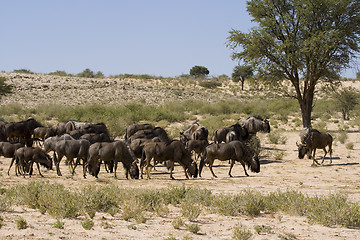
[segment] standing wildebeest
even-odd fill
[[[205,149],[209,144],[207,140],[190,140],[186,142],[186,149],[191,153],[193,150],[195,154],[195,160],[196,162],[198,158],[201,157],[205,150]]]
[[[207,147],[203,156],[201,159],[199,169],[199,176],[201,176],[201,172],[203,167],[205,163],[208,163],[211,172],[214,177],[218,177],[214,173],[212,169],[213,164],[215,159],[218,159],[222,161],[231,160],[231,163],[229,172],[229,176],[232,177],[231,172],[232,168],[236,161],[240,162],[244,169],[246,176],[249,176],[246,170],[245,165],[247,165],[252,171],[257,173],[260,172],[260,163],[257,154],[252,151],[247,145],[240,141],[233,141],[228,143],[212,144]]]
[[[41,177],[43,177],[43,176],[40,171],[40,167],[39,164],[43,165],[44,166],[48,169],[52,169],[52,161],[49,155],[47,154],[41,149],[37,147],[33,148],[34,147],[22,147],[18,149],[17,149],[14,154],[16,163],[15,173],[20,172],[20,168],[26,169],[22,172],[25,178],[25,173],[28,169],[29,171],[29,176],[31,177],[33,169],[33,163],[35,162],[37,165],[38,170]]]
[[[199,122],[198,124],[197,121],[187,127],[187,129],[182,132],[180,132],[180,141],[184,144],[188,141],[193,139],[196,140],[208,140],[208,129],[207,129],[203,126],[199,125]]]
[[[5,125],[8,123],[2,120],[0,120],[0,141],[7,141],[6,129]]]
[[[122,162],[125,170],[125,174],[127,179],[128,179],[129,172],[132,179],[139,179],[139,170],[136,164],[136,159],[135,157],[125,142],[121,141],[116,141],[112,142],[100,142],[92,144],[89,149],[89,153],[88,160],[85,167],[89,167],[90,172],[93,173],[96,178],[98,177],[100,161],[108,162],[110,161],[114,161],[114,177],[117,178],[116,173],[118,162]],[[83,175],[84,173],[84,178],[86,178],[86,172],[84,169]]]
[[[6,134],[9,142],[10,141],[15,141],[24,142],[26,145],[31,147],[33,143],[32,135],[35,128],[43,126],[40,123],[36,121],[36,120],[32,118],[27,120],[18,122],[7,123],[5,126]]]
[[[330,165],[332,162],[332,143],[333,139],[331,135],[328,133],[322,133],[315,129],[306,128],[301,132],[300,136],[301,140],[301,144],[297,143],[299,155],[298,154],[299,159],[303,159],[307,152],[310,159],[310,156],[313,160],[313,164],[316,164],[315,163],[319,165],[318,161],[315,159],[315,155],[316,149],[323,149],[324,153],[321,164],[323,164],[325,157],[327,153],[326,148],[328,145],[328,150],[330,154]],[[311,153],[313,153],[312,155],[311,157]]]
[[[4,156],[6,158],[12,158],[8,172],[8,176],[11,168],[15,159],[15,158],[14,154],[17,149],[21,147],[24,147],[24,145],[20,143],[1,142],[0,142],[0,156]]]
[[[59,122],[55,124],[51,127],[55,133],[55,135],[60,136],[66,133],[66,126],[67,122]]]
[[[168,143],[162,142],[153,142],[147,143],[144,147],[140,164],[141,172],[141,177],[142,179],[143,168],[146,168],[147,177],[150,178],[150,170],[149,168],[151,159],[155,158],[154,159],[155,162],[164,162],[169,160],[170,166],[170,178],[173,179],[172,173],[174,168],[174,162],[179,163],[184,169],[185,175],[187,179],[189,174],[196,179],[198,172],[197,164],[191,158],[190,153],[186,150],[184,145],[180,141],[174,140]]]
[[[214,134],[214,143],[217,143],[226,142],[226,137],[229,132],[233,132],[233,133],[237,139],[238,140],[247,140],[249,136],[249,134],[246,128],[242,127],[239,123],[235,123],[237,124],[234,124],[229,127],[221,128],[215,131]]]
[[[80,137],[80,139],[84,139],[88,140],[91,144],[98,142],[111,142],[111,140],[109,136],[107,134],[103,133],[97,134],[99,133],[86,133]]]
[[[56,168],[58,176],[62,176],[59,165],[62,158],[64,155],[69,160],[71,168],[72,168],[72,175],[74,175],[76,166],[79,164],[81,158],[83,161],[83,167],[85,172],[85,163],[87,160],[88,156],[88,152],[90,145],[91,145],[89,141],[85,139],[81,139],[79,140],[62,140],[58,141],[55,145],[55,152],[57,153],[58,157],[59,158],[53,160],[56,164]],[[73,159],[76,158],[75,166],[73,168]],[[53,156],[56,158],[56,155]]]
[[[125,134],[124,139],[126,140],[138,131],[141,130],[150,130],[154,128],[153,125],[149,124],[135,124],[135,123],[133,124],[128,126],[125,130]]]
[[[250,118],[244,119],[239,120],[239,124],[247,129],[249,134],[252,135],[257,135],[255,134],[259,131],[267,133],[270,133],[270,125],[268,120],[267,119],[263,120],[261,117],[257,116],[251,116]]]

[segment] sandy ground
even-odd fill
[[[233,178],[228,177],[229,164],[225,162],[215,161],[214,170],[218,177],[214,179],[206,166],[203,171],[202,178],[186,180],[181,167],[176,166],[174,176],[177,180],[170,180],[165,167],[158,167],[153,173],[151,180],[126,180],[122,170],[118,170],[119,179],[115,180],[112,175],[102,170],[98,177],[104,181],[98,181],[91,176],[84,180],[79,169],[73,178],[65,165],[61,166],[63,177],[58,177],[55,171],[48,171],[42,169],[45,179],[52,183],[59,183],[69,187],[76,187],[81,188],[87,185],[98,185],[115,184],[122,187],[141,188],[165,188],[169,186],[193,186],[208,189],[217,194],[235,194],[243,190],[251,189],[263,192],[273,192],[279,190],[294,190],[311,195],[326,195],[339,192],[346,193],[351,201],[360,202],[360,160],[359,156],[360,144],[360,134],[358,129],[350,129],[347,142],[354,142],[354,148],[349,150],[342,144],[337,141],[334,145],[333,164],[329,166],[329,160],[327,156],[324,166],[312,167],[312,160],[305,159],[301,160],[297,158],[297,148],[295,143],[299,140],[299,131],[292,131],[290,127],[282,134],[287,140],[285,144],[270,144],[266,134],[259,134],[262,144],[261,170],[258,174],[249,172],[250,176],[246,178],[242,168],[238,163],[232,170]],[[173,237],[177,239],[231,239],[234,227],[240,223],[253,232],[253,239],[360,239],[360,230],[341,227],[327,227],[317,224],[310,224],[306,217],[290,216],[284,213],[270,214],[262,213],[260,217],[252,218],[247,216],[229,217],[211,213],[203,210],[196,222],[200,227],[199,234],[193,234],[184,228],[177,230],[172,227],[172,220],[181,216],[179,206],[169,206],[169,214],[165,217],[159,217],[154,214],[148,214],[146,223],[139,224],[134,221],[124,221],[119,213],[113,216],[103,213],[96,213],[94,220],[95,224],[93,230],[85,230],[81,225],[82,216],[75,219],[64,219],[64,229],[52,228],[56,220],[47,214],[42,215],[39,211],[21,206],[17,206],[8,212],[0,212],[0,216],[4,218],[4,225],[0,230],[0,239],[163,239]],[[31,179],[15,176],[13,168],[7,176],[10,159],[0,157],[0,186],[5,188],[20,183],[24,184],[41,179],[37,173],[37,169],[33,169],[35,174]],[[255,233],[254,229],[255,225],[265,225],[271,227],[271,231],[260,235]],[[26,230],[18,230],[15,223],[20,217],[25,219],[29,226]],[[21,96],[17,96],[13,101],[10,96],[5,98],[6,103],[17,102]],[[280,160],[276,160],[275,155],[283,151],[283,156]],[[321,149],[316,152],[319,159],[323,153]],[[329,130],[337,130],[336,126],[329,126]],[[42,85],[37,91],[42,91],[46,86]],[[25,95],[26,83],[22,89]],[[35,90],[29,86],[29,91]]]

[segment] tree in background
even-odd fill
[[[359,79],[360,79],[360,72],[357,72],[356,74],[356,78]]]
[[[206,67],[202,66],[195,66],[190,69],[190,75],[195,77],[196,78],[205,78],[209,73],[209,71]]]
[[[332,84],[338,77],[341,70],[350,66],[350,60],[359,52],[360,18],[360,1],[346,0],[339,1],[333,0],[320,0],[316,1],[300,0],[248,0],[247,5],[247,10],[252,17],[252,21],[259,25],[251,29],[248,34],[234,29],[229,32],[227,46],[234,50],[233,59],[240,60],[252,66],[261,76],[262,81],[274,86],[281,86],[284,80],[290,82],[292,87],[291,91],[286,92],[288,96],[295,97],[300,105],[302,115],[303,127],[311,127],[311,116],[316,85],[322,81]]]
[[[332,87],[333,97],[335,99],[336,109],[342,113],[343,120],[350,120],[350,113],[359,103],[359,93],[355,88],[351,87],[338,88]]]
[[[88,68],[87,67],[84,71],[76,75],[80,77],[93,78],[103,78],[105,77],[103,73],[100,71],[99,71],[96,73],[95,73],[91,70]]]
[[[0,97],[4,96],[8,94],[12,93],[12,85],[6,84],[6,78],[4,77],[0,77]]]
[[[234,82],[238,82],[241,81],[241,89],[244,90],[244,83],[247,78],[253,75],[253,70],[251,66],[247,65],[245,66],[244,64],[243,66],[237,65],[239,66],[235,66],[232,75],[232,79]]]

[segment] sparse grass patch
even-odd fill
[[[278,130],[279,131],[272,131],[267,135],[268,137],[268,139],[271,144],[286,144],[287,140],[287,138],[281,134],[282,133]]]
[[[81,221],[81,223],[82,227],[86,230],[91,230],[93,228],[94,224],[93,220],[89,219],[90,218],[85,218],[85,219]]]
[[[186,200],[188,201],[184,201],[181,205],[181,210],[182,216],[186,218],[190,221],[194,221],[200,215],[201,211],[201,206],[194,201],[192,200]]]
[[[0,230],[4,225],[4,219],[1,215],[0,218]]]
[[[64,222],[60,221],[62,220],[57,219],[57,221],[53,224],[53,228],[64,229]]]
[[[345,145],[346,149],[351,150],[355,149],[354,148],[354,143],[352,142],[350,142]]]
[[[265,225],[257,225],[253,227],[255,228],[254,229],[257,234],[267,233],[271,233],[272,229],[271,226]]]
[[[282,160],[285,155],[285,151],[275,151],[274,154],[274,159],[277,160]]]
[[[196,223],[190,223],[192,224],[187,224],[185,225],[187,230],[192,233],[197,234],[200,230],[200,226]]]
[[[342,131],[338,136],[337,134],[337,140],[342,144],[344,144],[348,138],[347,132],[346,131]]]
[[[174,229],[179,229],[185,225],[184,221],[179,217],[177,218],[176,218],[172,221],[172,225]]]
[[[245,227],[245,226],[240,223],[234,227],[233,232],[232,239],[237,240],[248,240],[252,238],[253,236],[252,232]]]

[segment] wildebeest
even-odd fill
[[[203,126],[202,126],[196,121],[185,129],[183,132],[180,132],[180,141],[184,144],[188,141],[193,139],[196,140],[208,140],[208,129],[207,129]]]
[[[145,145],[146,144],[150,142],[161,142],[161,139],[159,137],[155,137],[151,139],[142,138],[134,139],[129,145],[130,149],[132,150],[134,154],[137,158],[141,158],[142,152]]]
[[[35,162],[37,165],[38,170],[41,177],[44,177],[41,173],[39,164],[46,167],[48,169],[52,169],[52,161],[49,155],[47,154],[41,149],[37,147],[33,148],[34,147],[22,147],[18,149],[17,149],[14,154],[16,163],[15,173],[22,171],[20,169],[24,167],[23,174],[25,178],[25,174],[29,169],[29,176],[31,177],[33,169],[33,163]]]
[[[226,137],[229,132],[234,132],[235,136],[236,136],[237,140],[247,140],[249,136],[249,134],[246,128],[242,127],[239,123],[235,123],[237,124],[234,124],[229,127],[221,128],[215,131],[214,134],[214,143],[217,143],[226,142]]]
[[[27,120],[18,122],[14,122],[5,124],[5,129],[8,141],[16,141],[25,143],[26,145],[31,147],[33,143],[33,141],[32,137],[34,129],[38,127],[42,127],[42,125],[34,119],[32,118]]]
[[[132,179],[139,179],[139,171],[138,167],[136,163],[136,159],[135,157],[125,142],[121,141],[115,141],[113,142],[100,142],[92,144],[89,149],[89,153],[88,160],[85,167],[89,166],[89,167],[96,178],[98,177],[100,161],[108,162],[110,161],[114,161],[114,177],[117,178],[116,173],[118,162],[122,162],[125,170],[125,174],[127,179],[129,174]],[[86,178],[86,172],[84,169],[84,178]]]
[[[168,142],[171,140],[168,135],[166,131],[162,128],[160,127],[156,127],[152,129],[139,130],[130,137],[128,137],[126,142],[129,143],[136,139],[152,139],[156,137],[158,137],[161,141]]]
[[[175,162],[179,163],[184,169],[185,174],[186,178],[189,178],[188,173],[196,179],[198,172],[197,164],[192,160],[189,152],[185,148],[184,144],[177,140],[173,140],[167,143],[163,142],[153,142],[147,143],[144,147],[140,163],[141,175],[142,179],[143,168],[146,168],[147,177],[150,178],[150,170],[149,168],[151,159],[157,162],[162,162],[169,161],[170,165],[170,179],[175,179],[172,175],[173,170]]]
[[[0,142],[0,156],[4,156],[6,158],[12,158],[8,172],[8,175],[15,159],[15,158],[14,154],[16,150],[22,147],[24,147],[24,145],[20,143],[1,142]]]
[[[244,169],[246,176],[249,176],[246,170],[245,165],[246,165],[250,168],[252,172],[256,172],[256,173],[260,172],[260,163],[257,154],[253,151],[244,143],[240,141],[233,141],[228,143],[212,144],[205,148],[205,152],[200,162],[199,171],[199,176],[201,176],[202,169],[206,162],[208,164],[213,177],[218,177],[214,173],[212,169],[213,164],[215,159],[218,159],[222,161],[231,160],[231,163],[229,172],[229,176],[232,177],[231,172],[232,168],[235,163],[235,161],[240,162]]]
[[[80,139],[84,139],[88,140],[91,144],[98,142],[111,142],[111,140],[109,136],[107,134],[103,133],[97,134],[99,133],[88,133],[81,136]]]
[[[85,168],[85,163],[87,160],[88,156],[88,152],[90,145],[91,145],[89,141],[85,139],[81,139],[79,140],[62,140],[58,141],[55,145],[55,151],[58,157],[54,161],[56,164],[56,168],[58,176],[62,176],[59,165],[63,156],[67,156],[66,157],[69,161],[72,168],[72,173],[74,176],[76,166],[79,164],[81,158],[83,161],[83,168]],[[74,167],[72,166],[74,157],[75,158],[76,158],[75,166]],[[56,155],[53,156],[56,158]]]
[[[305,128],[300,134],[301,141],[301,145],[297,143],[299,155],[298,154],[299,159],[303,159],[305,155],[305,154],[309,153],[309,158],[310,156],[313,160],[313,164],[319,164],[317,160],[315,158],[316,149],[323,149],[324,153],[321,164],[323,164],[326,154],[327,154],[326,147],[328,147],[328,151],[330,154],[330,165],[332,162],[332,147],[333,137],[328,133],[323,133],[315,129]],[[311,155],[312,152],[312,157]]]
[[[56,135],[54,129],[50,127],[38,127],[34,129],[34,137],[37,138],[42,139],[40,140],[45,140],[45,139]]]
[[[258,116],[252,116],[245,119],[243,119],[239,120],[239,124],[243,127],[247,129],[249,134],[251,135],[255,135],[257,132],[262,131],[260,132],[270,133],[270,125],[268,120],[266,118],[265,120]]]
[[[6,129],[5,125],[8,123],[6,121],[0,120],[0,141],[7,141]]]
[[[135,124],[135,123],[133,124],[128,126],[125,130],[125,134],[124,139],[126,140],[138,131],[141,130],[150,130],[154,128],[153,125],[147,123],[143,124]]]
[[[186,142],[186,149],[191,153],[193,150],[195,155],[195,160],[196,160],[200,157],[201,157],[205,150],[205,149],[209,144],[207,140],[190,140]]]

